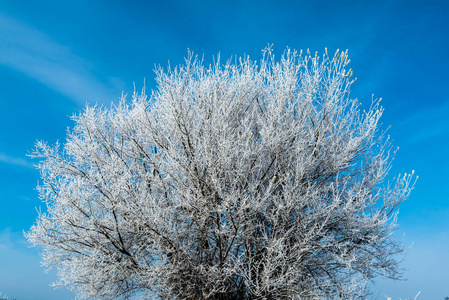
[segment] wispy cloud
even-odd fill
[[[11,228],[9,227],[5,227],[7,228],[3,228],[0,232],[0,250],[3,249],[9,249],[13,247],[13,244],[11,234]]]
[[[8,155],[1,152],[0,153],[0,162],[1,162],[14,165],[19,166],[30,168],[34,168],[33,164],[30,162],[22,158],[14,157]]]
[[[69,48],[54,41],[43,33],[7,16],[0,13],[0,64],[21,72],[54,90],[84,105],[87,102],[99,102],[111,96],[107,86],[92,75],[92,67],[89,62],[73,54]]]
[[[408,137],[407,141],[412,144],[424,142],[430,139],[436,138],[440,138],[443,140],[449,133],[449,122],[447,122],[447,113],[449,110],[449,100],[436,106],[434,106],[423,108],[408,117],[398,124],[401,129],[405,132],[413,132],[407,135]]]

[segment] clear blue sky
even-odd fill
[[[58,300],[75,298],[69,290],[54,290],[47,286],[56,278],[55,271],[45,275],[36,249],[29,249],[22,232],[28,230],[37,217],[36,208],[42,205],[35,190],[39,175],[26,155],[38,138],[53,143],[65,140],[66,128],[73,125],[67,116],[80,112],[85,104],[101,103],[106,105],[119,99],[121,92],[132,93],[134,81],[140,91],[145,77],[148,90],[155,88],[153,69],[156,63],[166,67],[168,59],[172,65],[182,63],[188,48],[204,56],[207,63],[220,51],[223,58],[246,54],[255,59],[260,59],[261,49],[270,43],[279,54],[287,47],[323,52],[326,46],[331,53],[337,49],[349,49],[351,65],[358,80],[353,87],[352,96],[368,104],[372,94],[383,99],[385,110],[383,126],[393,125],[389,132],[394,139],[394,145],[400,147],[392,171],[409,172],[415,170],[419,180],[410,198],[400,206],[398,237],[403,238],[406,246],[414,244],[402,263],[408,280],[401,282],[377,280],[372,299],[385,299],[385,293],[394,299],[412,297],[421,290],[420,299],[442,299],[449,294],[449,197],[447,192],[449,175],[449,20],[449,1],[281,1],[122,1],[64,0],[38,1],[0,0],[0,291],[17,300]]]

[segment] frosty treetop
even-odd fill
[[[410,194],[412,176],[400,176],[391,184],[383,183],[391,162],[388,139],[378,129],[383,109],[375,99],[367,112],[361,112],[357,101],[349,97],[352,71],[345,68],[349,62],[347,52],[338,52],[332,57],[298,53],[287,49],[278,62],[268,47],[258,63],[247,58],[206,67],[194,55],[189,55],[184,65],[168,71],[157,69],[157,90],[148,98],[143,92],[110,108],[87,107],[83,113],[73,118],[75,126],[69,133],[65,145],[51,147],[40,141],[33,155],[42,159],[39,165],[43,179],[38,192],[47,205],[48,213],[42,213],[28,235],[30,241],[43,247],[43,259],[46,267],[57,267],[61,284],[76,290],[79,296],[109,299],[132,297],[146,299],[314,299],[322,297],[347,299],[364,296],[365,281],[378,274],[394,278],[398,276],[397,263],[393,255],[403,250],[390,234],[394,228],[395,208]]]

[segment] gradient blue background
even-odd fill
[[[391,124],[390,134],[400,148],[391,173],[416,171],[419,178],[411,197],[400,206],[399,227],[395,234],[407,246],[414,245],[403,257],[406,281],[375,280],[371,299],[385,299],[386,294],[395,299],[415,296],[421,290],[420,299],[444,299],[449,293],[449,199],[447,191],[449,175],[449,75],[449,9],[447,1],[252,1],[50,1],[0,1],[0,290],[12,299],[73,299],[75,294],[65,289],[54,290],[48,286],[56,277],[55,271],[45,274],[37,250],[30,247],[23,235],[37,218],[36,208],[42,205],[34,189],[40,176],[26,156],[38,138],[53,143],[65,140],[66,129],[73,125],[68,116],[81,111],[86,103],[107,105],[118,100],[122,92],[132,94],[134,81],[139,91],[146,77],[147,90],[156,89],[153,70],[155,64],[166,66],[168,61],[173,65],[182,63],[188,48],[203,56],[207,64],[220,51],[222,59],[247,54],[254,59],[260,59],[262,49],[271,42],[277,54],[281,54],[286,47],[323,52],[326,46],[332,54],[337,49],[349,49],[352,67],[358,80],[353,87],[352,96],[368,104],[372,95],[383,98],[384,113],[383,124],[385,129]]]

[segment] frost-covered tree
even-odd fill
[[[379,121],[383,110],[378,100],[373,100],[369,110],[361,112],[358,101],[349,98],[352,70],[347,70],[348,52],[337,52],[334,56],[302,54],[288,49],[278,62],[268,47],[258,63],[247,58],[207,67],[193,55],[189,55],[184,65],[173,69],[156,71],[158,88],[148,97],[143,92],[110,108],[87,107],[83,113],[73,117],[75,124],[63,145],[50,146],[40,141],[32,156],[40,158],[42,183],[37,189],[48,207],[27,235],[32,244],[43,246],[44,266],[57,268],[61,285],[76,290],[80,297],[110,299],[134,297],[144,299],[350,299],[365,295],[365,282],[377,275],[395,278],[400,274],[395,254],[402,251],[401,244],[392,238],[397,206],[407,197],[413,185],[411,175],[400,175],[391,181],[386,180],[393,154],[387,136],[379,130]]]

